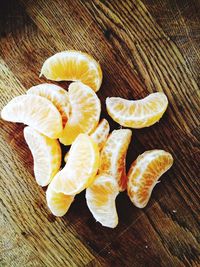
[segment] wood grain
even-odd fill
[[[200,35],[199,23],[200,17],[200,1],[192,0],[173,0],[167,1],[159,0],[148,0],[144,1],[145,5],[158,24],[162,27],[163,30],[171,40],[177,44],[180,51],[184,59],[187,66],[190,70],[192,74],[198,85],[200,85],[200,75],[199,77],[200,69],[200,55],[199,57],[200,45],[199,41]],[[165,10],[165,12],[161,11]]]
[[[200,100],[199,96],[200,20],[200,7],[198,1],[144,0],[89,1],[28,0],[4,0],[1,5],[0,16],[0,86],[1,93],[0,109],[14,96],[22,93],[31,86],[46,81],[37,77],[42,64],[46,58],[56,52],[72,48],[88,52],[100,61],[104,74],[103,85],[98,94],[102,103],[103,116],[109,119],[112,128],[120,127],[110,119],[105,111],[105,97],[110,96],[119,96],[131,99],[142,98],[151,92],[163,91],[167,94],[170,104],[166,113],[159,123],[150,128],[133,131],[133,138],[128,152],[127,167],[140,153],[153,148],[162,148],[172,153],[175,159],[175,165],[163,178],[159,186],[154,190],[151,201],[145,209],[141,210],[134,207],[124,192],[117,199],[120,226],[113,230],[104,228],[94,221],[86,206],[84,192],[79,195],[66,216],[59,218],[52,216],[46,206],[44,190],[37,185],[33,177],[32,158],[23,138],[23,126],[0,121],[1,148],[0,163],[1,172],[0,199],[1,216],[0,221],[0,266],[129,266],[133,267],[182,266],[200,266],[199,254],[200,250],[199,217],[199,141],[200,131],[199,112]],[[67,83],[60,83],[66,89]]]

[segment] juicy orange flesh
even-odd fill
[[[50,152],[52,156],[51,165],[54,170],[51,175],[52,179],[58,171],[59,167],[60,163],[61,165],[61,151],[59,143],[57,142],[57,146],[53,144],[54,143],[52,142],[57,140],[51,139],[53,140],[49,139],[46,138],[46,146],[49,147],[49,152]],[[41,162],[42,160],[43,159],[39,158],[43,156],[44,158],[48,156],[47,155],[44,150],[43,151],[41,147],[38,147],[37,152],[35,152],[35,157],[33,153],[34,161],[35,164],[36,162],[36,166],[40,166],[40,172],[44,172],[45,168],[45,167],[48,168],[49,166],[45,166],[43,163],[43,169],[42,171],[42,166]],[[32,140],[32,142],[36,143],[35,140]],[[60,162],[59,166],[58,164],[58,162]],[[34,144],[31,145],[34,146]],[[58,167],[53,167],[56,166]]]
[[[47,69],[42,68],[41,73],[45,75],[48,78],[52,80],[57,80],[80,81],[89,86],[95,91],[99,90],[101,84],[102,78],[102,72],[99,64],[92,57],[85,53],[78,51],[69,50],[64,52],[59,53],[48,59],[47,60],[49,65]],[[46,61],[43,66],[47,64]]]
[[[93,205],[97,207],[105,206],[108,201],[109,197],[113,194],[113,189],[112,184],[108,183],[110,182],[105,182],[103,185],[97,184],[92,185],[92,191],[94,192],[95,196],[95,198],[93,200]]]
[[[33,156],[34,162],[34,171],[35,177],[39,185],[44,186],[45,186],[50,183],[50,182],[59,170],[61,163],[61,150],[59,142],[57,140],[51,139],[41,134],[35,130],[30,127],[25,127],[24,130],[24,136],[26,141]]]
[[[121,163],[121,166],[123,166],[122,170],[121,174],[122,172],[121,177],[119,183],[119,188],[122,188],[120,189],[125,190],[127,187],[127,182],[126,167],[126,156],[124,156],[123,163]]]
[[[69,108],[69,101],[67,91],[66,91],[62,88],[56,85],[52,84],[40,84],[30,88],[27,92],[27,94],[33,94],[38,95],[42,97],[44,97],[51,101],[53,103],[60,113],[62,117],[63,127],[66,123],[68,118]]]
[[[100,150],[101,150],[107,139],[107,135],[108,137],[110,127],[107,121],[108,120],[102,119],[98,126],[97,127],[90,135],[96,144],[98,145],[99,149]],[[69,154],[68,152],[67,152],[64,157],[64,161],[67,162],[67,161]]]
[[[121,176],[119,180],[119,184],[120,188],[125,189],[126,185],[126,164],[125,160],[126,156],[126,151],[124,151],[122,155],[120,157],[118,161],[119,162],[118,165],[117,172],[121,174]]]
[[[63,209],[70,204],[71,204],[71,198],[73,197],[64,194],[62,193],[56,193],[56,191],[51,199],[51,203],[56,207],[58,208],[56,209]]]
[[[83,83],[72,83],[69,88],[69,98],[71,105],[71,109],[69,114],[69,118],[66,124],[60,139],[61,142],[66,145],[70,145],[80,133],[89,133],[93,131],[97,125],[99,120],[100,112],[100,103],[98,98],[94,92],[88,87],[82,84]]]
[[[35,95],[20,95],[11,100],[3,109],[1,113],[2,118],[9,121],[23,123],[30,126],[35,129],[47,136],[54,139],[58,137],[61,133],[62,129],[62,119],[60,114],[53,104],[48,100],[42,97]],[[54,127],[51,126],[54,125]]]
[[[110,175],[114,175],[115,176],[118,182],[121,191],[125,190],[126,186],[126,164],[125,160],[128,147],[130,142],[131,136],[131,131],[130,134],[125,135],[121,140],[118,136],[117,139],[111,134],[104,147],[101,152],[100,165],[100,173],[106,173]],[[117,157],[113,158],[113,153],[115,153],[115,147],[119,145],[118,142],[120,140],[120,147],[118,148],[118,152]],[[113,163],[117,164],[116,165],[114,172],[115,172],[114,174],[112,169],[113,167]]]
[[[68,125],[65,127],[63,132],[60,138],[60,142],[66,145],[68,145],[72,144],[75,139],[77,135],[83,132],[82,129],[83,128],[78,125],[70,125],[70,123],[68,120]],[[66,139],[68,141],[65,141],[65,137]]]
[[[51,67],[52,73],[56,76],[54,77],[58,77],[62,79],[66,79],[66,76],[69,80],[73,80],[77,78],[78,76],[80,81],[82,77],[83,79],[88,71],[89,67],[89,62],[82,60],[78,60],[74,57],[72,57],[67,60],[65,61],[67,62],[61,60],[60,63],[61,63],[60,65],[58,64],[51,65]],[[94,70],[93,73],[89,74],[93,77],[95,77],[96,72]]]
[[[46,192],[46,196],[47,204],[51,212],[56,216],[62,216],[67,212],[71,205],[74,199],[74,196],[67,195],[61,192],[57,193],[54,189],[55,178],[53,180],[48,187]]]
[[[99,174],[92,185],[86,189],[86,201],[89,209],[93,215],[96,221],[100,222],[103,226],[106,226],[112,228],[116,227],[118,223],[118,216],[117,214],[115,200],[119,192],[119,187],[117,182],[115,178],[106,174]]]
[[[100,150],[102,149],[107,139],[110,129],[110,127],[108,121],[106,119],[102,119],[99,124],[94,131],[90,135],[93,139],[98,145]]]
[[[136,113],[137,117],[146,113],[150,113],[150,114],[158,112],[162,105],[163,104],[159,101],[155,101],[155,99],[151,99],[151,100],[144,102],[141,100],[134,101],[131,103],[130,101],[127,106],[127,102],[116,102],[114,105],[115,110],[120,112],[120,113],[125,116],[126,114],[128,117],[133,114]]]
[[[146,127],[150,126],[155,123],[161,118],[167,107],[168,103],[167,97],[162,93],[153,93],[143,99],[137,100],[128,100],[117,97],[106,98],[106,107],[109,114],[113,119],[121,125],[126,127],[139,128]]]
[[[171,164],[171,160],[168,155],[162,155],[158,157],[157,157],[150,163],[148,165],[144,173],[141,173],[141,171],[137,166],[137,164],[131,168],[135,170],[134,171],[131,177],[131,182],[133,186],[139,187],[138,191],[136,193],[131,190],[129,190],[129,194],[131,197],[135,197],[139,203],[141,203],[145,205],[148,201],[152,190],[155,185],[156,181],[160,178],[161,174],[165,172],[167,167]],[[138,182],[137,179],[141,174],[142,176],[141,178]]]
[[[98,169],[99,163],[99,150],[97,145],[92,139],[92,138],[85,134],[80,134],[77,138],[74,143],[73,143],[69,152],[69,156],[66,164],[64,168],[55,176],[54,180],[56,180],[54,187],[56,192],[62,192],[69,195],[73,195],[80,192],[91,184],[95,178]]]
[[[151,191],[150,191],[155,184],[155,182],[159,179],[160,175],[160,174],[164,172],[166,168],[166,164],[168,167],[169,161],[169,157],[167,156],[160,156],[160,157],[156,159],[149,164],[144,174],[143,173],[142,185],[143,183],[142,190],[138,192],[138,199],[143,203],[145,203],[148,198],[149,198]]]
[[[137,177],[139,177],[141,172],[139,168],[136,167],[136,162],[135,160],[134,165],[132,165],[130,170],[129,173],[131,172],[131,178],[129,178],[129,183],[130,181],[133,186],[138,186],[138,183],[136,181]],[[128,187],[128,193],[131,198],[134,196],[134,192],[131,190],[132,189]]]

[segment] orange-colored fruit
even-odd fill
[[[69,152],[69,156],[66,164],[64,168],[59,172],[57,174],[54,178],[54,189],[57,193],[61,192],[67,195],[74,195],[80,192],[90,185],[94,181],[99,165],[99,150],[97,144],[93,141],[91,137],[86,134],[80,134],[76,139],[72,145]]]
[[[110,129],[110,127],[108,121],[106,119],[102,119],[99,124],[94,131],[90,135],[94,141],[98,144],[99,149],[100,151],[103,147],[107,139]]]
[[[131,200],[136,207],[140,208],[144,208],[147,204],[150,198],[153,189],[161,175],[167,171],[171,167],[173,163],[173,159],[171,154],[162,150],[150,150],[152,151],[147,151],[140,155],[132,164],[130,169],[128,173],[128,181],[127,188],[128,194]]]
[[[74,199],[74,196],[70,196],[63,193],[57,193],[54,189],[54,180],[52,180],[52,181],[49,185],[46,192],[46,196],[47,204],[51,212],[56,216],[61,216],[65,215],[72,203]]]
[[[100,151],[103,147],[107,139],[109,133],[110,127],[108,121],[106,119],[102,119],[96,129],[90,135],[94,141],[98,144],[99,149]],[[66,163],[69,155],[69,152],[67,152],[64,157],[64,160]]]
[[[69,117],[64,129],[60,138],[60,142],[66,145],[70,145],[76,138],[80,133],[85,133],[89,134],[95,129],[98,124],[101,110],[100,100],[99,99],[93,90],[89,87],[80,82],[74,82],[70,84],[68,91],[69,98],[71,109],[69,115]]]
[[[81,52],[79,51],[69,50],[67,51],[59,52],[52,56],[47,59],[44,63],[42,67],[40,75],[44,75],[48,79],[56,81],[80,81],[85,84],[92,88],[95,92],[99,90],[102,82],[102,73],[101,68],[98,62],[92,57],[86,53]]]
[[[53,84],[43,83],[45,84],[41,84],[31,87],[27,92],[27,94],[40,95],[38,96],[44,97],[51,101],[53,103],[60,113],[62,117],[63,127],[66,123],[69,115],[70,106],[69,108],[69,100],[67,91],[66,91],[61,87]]]
[[[103,174],[101,173],[107,174],[115,178],[118,183],[120,191],[122,191],[126,189],[126,181],[127,183],[126,174],[126,156],[128,147],[130,143],[132,134],[131,130],[127,129],[120,129],[118,130],[114,130],[109,136],[101,152],[100,157],[100,162],[99,173]]]
[[[88,207],[90,210],[96,221],[100,222],[102,225],[108,227],[113,228],[117,226],[118,222],[118,216],[117,214],[115,200],[119,192],[118,184],[115,178],[106,174],[101,174],[96,177],[94,182],[91,186],[86,189],[86,199]]]
[[[34,172],[36,180],[39,185],[44,186],[48,185],[59,170],[61,165],[61,150],[59,142],[57,140],[51,139],[30,127],[25,127],[24,130],[24,136],[33,156],[34,162]]]
[[[167,108],[168,104],[168,100],[165,94],[160,92],[156,92],[158,93],[153,93],[142,99],[138,100],[128,100],[118,97],[111,97],[106,99],[106,107],[108,112],[112,119],[121,125],[126,127],[137,128],[141,128],[150,126],[159,121],[162,116]]]
[[[55,139],[59,137],[63,129],[62,126],[62,119],[61,115],[57,109],[52,102],[45,98],[40,96],[34,95],[22,95],[14,98],[5,106],[1,112],[1,118],[7,121],[23,123],[28,125],[45,135],[51,138]]]

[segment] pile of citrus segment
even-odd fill
[[[55,54],[44,62],[40,74],[53,81],[72,81],[67,91],[57,85],[45,83],[31,87],[24,95],[17,96],[6,105],[1,112],[1,118],[7,121],[23,123],[27,125],[24,129],[24,137],[31,151],[34,161],[34,172],[37,183],[42,186],[48,186],[46,193],[47,204],[52,213],[56,216],[63,216],[69,209],[77,194],[86,189],[86,201],[89,209],[96,220],[104,226],[112,228],[116,227],[118,223],[118,216],[115,202],[118,194],[122,191],[126,190],[133,204],[139,208],[146,207],[152,191],[158,180],[173,164],[173,159],[170,153],[157,149],[145,152],[133,162],[127,175],[126,170],[126,154],[131,141],[132,133],[130,129],[120,129],[110,132],[110,127],[106,118],[100,121],[101,103],[96,93],[100,88],[102,81],[102,71],[98,62],[86,53],[70,50]],[[141,128],[150,126],[159,121],[167,108],[168,100],[164,93],[158,92],[149,95],[143,99],[137,100],[129,100],[118,97],[111,97],[106,99],[106,108],[111,118],[122,126],[133,128]],[[62,155],[60,143],[71,147],[64,157],[65,165],[61,170]]]

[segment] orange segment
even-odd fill
[[[99,148],[99,150],[101,150],[105,143],[107,139],[109,133],[110,127],[108,121],[106,119],[102,119],[101,121],[95,130],[90,135],[92,138],[97,144]],[[64,157],[64,160],[66,164],[69,154],[69,152],[67,152]]]
[[[64,168],[56,175],[54,179],[55,179],[54,188],[57,193],[61,192],[68,195],[74,195],[80,192],[90,185],[93,182],[99,166],[99,150],[97,145],[92,139],[92,138],[85,134],[80,134],[76,139],[72,145],[70,149],[69,156],[66,164]]]
[[[133,163],[128,173],[128,181],[127,188],[128,194],[131,200],[136,207],[140,208],[144,208],[147,204],[150,198],[152,191],[158,180],[161,176],[163,174],[171,167],[173,163],[173,159],[171,154],[162,150],[153,150],[145,152],[136,159]]]
[[[44,97],[51,101],[53,103],[60,113],[62,117],[63,127],[66,123],[69,115],[69,108],[70,110],[69,104],[69,100],[67,91],[66,91],[61,87],[53,84],[49,84],[45,83],[44,84],[40,84],[36,86],[31,87],[27,92],[27,94],[40,95],[38,96]]]
[[[59,142],[57,140],[51,139],[38,132],[32,128],[31,127],[28,127],[24,128],[24,136],[33,156],[34,162],[34,172],[36,180],[39,185],[44,186],[48,185],[59,170],[60,169],[61,161],[61,150]]]
[[[88,207],[90,210],[95,219],[99,222],[104,226],[112,228],[116,227],[118,223],[118,216],[117,214],[115,200],[119,192],[118,184],[115,178],[111,176],[105,174],[101,174],[96,177],[96,178],[94,182],[91,186],[86,189],[86,199]]]
[[[80,82],[72,82],[69,87],[68,92],[71,109],[68,120],[60,138],[60,142],[66,145],[70,145],[76,138],[80,133],[89,133],[93,131],[96,127],[99,121],[100,114],[101,108],[100,101],[94,91],[89,87]]]
[[[112,97],[106,99],[106,107],[108,112],[112,119],[124,127],[139,128],[147,127],[152,125],[160,120],[168,106],[168,100],[165,94],[160,92],[156,92],[158,93],[153,93],[143,99],[137,100],[128,100],[118,97]]]
[[[1,118],[7,121],[23,123],[28,125],[37,130],[43,134],[51,138],[58,138],[62,131],[62,118],[59,112],[52,102],[45,98],[40,96],[34,95],[22,95],[16,97],[9,102],[3,109],[1,113]]]
[[[110,127],[108,121],[106,119],[102,119],[99,124],[94,131],[90,135],[94,141],[98,144],[100,150],[102,149],[107,139],[110,129]]]
[[[54,189],[54,180],[53,180],[48,187],[46,192],[46,196],[47,204],[51,212],[56,216],[61,216],[65,215],[72,203],[74,199],[74,196],[65,195],[64,193],[57,193]]]
[[[131,130],[127,129],[118,129],[120,130],[115,130],[111,133],[106,142],[101,152],[100,157],[100,162],[99,173],[105,173],[115,178],[118,183],[121,192],[122,191],[126,189],[126,155],[128,147],[130,143],[132,134]]]
[[[60,52],[52,56],[45,61],[42,67],[40,75],[44,75],[48,79],[56,81],[64,81],[62,80],[71,81],[80,81],[85,84],[92,88],[95,92],[99,90],[102,82],[102,73],[101,68],[98,62],[92,57],[86,53],[81,52],[79,51],[69,50],[67,51]]]

